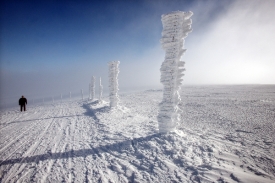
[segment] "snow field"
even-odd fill
[[[154,90],[124,94],[120,95],[121,103],[115,110],[110,107],[106,97],[102,102],[92,101],[73,101],[27,108],[28,112],[20,112],[16,110],[1,111],[0,138],[0,182],[271,182],[275,182],[274,129],[275,99],[274,86],[208,86],[192,87],[184,86],[181,94],[182,102],[179,106],[182,111],[180,125],[174,133],[159,134],[157,118],[158,112],[158,105],[162,97],[162,91]]]

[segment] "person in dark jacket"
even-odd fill
[[[27,99],[23,96],[19,99],[19,103],[21,111],[21,113],[24,106],[24,111],[26,111]]]

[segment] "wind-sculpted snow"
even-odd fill
[[[183,110],[179,128],[173,132],[159,135],[157,118],[158,112],[158,105],[162,97],[162,90],[151,90],[120,95],[122,105],[112,109],[104,96],[102,102],[95,101],[74,101],[31,107],[25,112],[19,112],[18,109],[1,111],[0,138],[0,182],[156,182],[249,182],[254,183],[258,182],[273,183],[275,179],[274,132],[275,110],[275,86],[210,86],[185,87],[181,94],[182,102],[178,105]]]
[[[118,61],[113,61],[108,63],[109,67],[109,92],[110,106],[113,107],[117,107],[118,105],[119,100],[118,91],[118,82],[119,66],[120,62]]]
[[[175,130],[177,125],[180,120],[180,111],[178,105],[181,100],[179,92],[182,82],[182,78],[184,70],[184,62],[180,61],[181,57],[186,50],[187,49],[183,49],[184,38],[192,31],[191,26],[192,22],[190,18],[193,13],[191,12],[185,12],[178,11],[163,15],[162,16],[162,22],[163,26],[162,37],[161,41],[163,49],[165,50],[165,59],[161,66],[161,77],[160,81],[164,86],[163,95],[163,99],[160,105],[160,111],[158,116],[159,126],[159,132],[167,132]]]

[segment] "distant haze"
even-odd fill
[[[275,1],[271,0],[223,1],[218,0],[204,1],[183,1],[179,0],[167,1],[148,1],[126,1],[96,2],[83,1],[39,2],[1,1],[0,85],[0,101],[17,101],[21,95],[31,98],[58,96],[62,93],[79,92],[82,88],[87,95],[89,83],[93,74],[97,79],[102,76],[102,83],[105,92],[108,92],[108,62],[117,60],[121,61],[119,78],[120,92],[131,90],[162,88],[160,81],[160,66],[164,59],[164,50],[162,50],[160,42],[162,29],[161,15],[174,11],[193,11],[193,30],[186,39],[184,46],[187,50],[186,54],[181,58],[186,62],[186,70],[183,84],[275,84],[275,50],[275,20]]]

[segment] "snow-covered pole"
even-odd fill
[[[102,100],[103,87],[101,83],[101,76],[99,79],[99,102],[103,101]]]
[[[161,66],[161,77],[160,81],[164,86],[163,95],[163,99],[159,106],[160,106],[158,118],[159,128],[159,132],[163,133],[173,131],[176,127],[180,119],[180,117],[178,105],[181,100],[179,92],[183,80],[182,79],[184,68],[184,62],[180,61],[181,57],[186,50],[183,48],[184,38],[187,37],[188,33],[192,31],[191,26],[192,22],[190,18],[193,14],[191,11],[187,12],[176,11],[168,14],[162,15],[161,19],[163,24],[162,39],[161,38],[162,47],[165,51],[165,59]]]
[[[110,103],[110,107],[117,107],[118,105],[119,100],[118,91],[118,79],[119,67],[118,67],[120,63],[119,61],[112,61],[108,63],[109,67],[109,93]]]
[[[91,100],[94,100],[95,96],[95,76],[92,76],[91,85]]]

